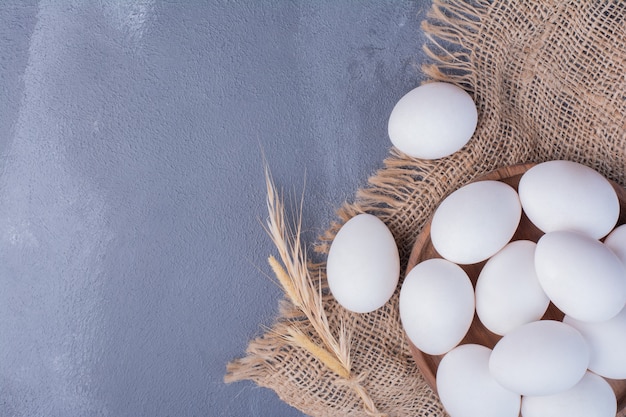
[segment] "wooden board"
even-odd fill
[[[430,220],[418,236],[413,248],[408,262],[407,273],[417,264],[428,259],[441,257],[433,247],[430,237]],[[431,388],[436,392],[436,372],[443,355],[429,355],[422,352],[409,341],[412,354],[417,364]],[[502,168],[479,178],[475,181],[484,180],[499,180],[517,189],[521,175],[536,164],[528,163]],[[495,334],[490,331],[481,323],[475,313],[471,328],[460,344],[474,343],[493,348],[501,336]],[[521,221],[512,240],[520,240],[524,239],[536,242],[544,234],[530,222],[526,215],[522,214]],[[626,380],[613,380],[607,379],[615,391],[618,403],[618,417],[626,417]],[[626,223],[626,191],[616,183],[612,183],[617,193],[620,204],[620,216],[618,220],[618,225]],[[467,265],[459,265],[466,271],[474,286],[480,272],[486,261],[477,264]],[[564,314],[551,303],[542,319],[562,320]]]

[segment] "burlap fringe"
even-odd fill
[[[422,24],[422,28],[429,42],[423,46],[423,50],[433,62],[422,65],[422,70],[430,80],[442,81],[454,83],[467,89],[471,89],[474,84],[473,72],[471,65],[472,44],[467,35],[469,33],[479,35],[481,27],[479,17],[490,3],[486,1],[476,1],[472,3],[461,1],[453,1],[447,2],[435,1],[428,14],[427,19]]]
[[[284,335],[289,334],[289,326],[298,326],[303,332],[311,330],[305,321],[290,321],[288,317],[301,316],[300,312],[284,299],[280,309],[286,314],[281,316],[281,320],[268,330],[264,336],[251,342],[247,348],[245,357],[227,364],[227,373],[224,378],[225,383],[230,383],[243,380],[251,380],[256,382],[259,386],[274,389],[283,401],[304,411],[308,408],[295,398],[282,395],[282,391],[276,389],[276,382],[273,378],[280,374],[281,361],[301,357],[316,357],[300,347],[293,346],[286,343]],[[334,385],[345,390],[350,390],[357,395],[367,416],[372,417],[387,417],[386,413],[380,412],[364,385],[367,375],[363,373],[356,376],[352,375],[346,378],[336,375],[332,376]],[[298,351],[294,355],[293,351]]]

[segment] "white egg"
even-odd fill
[[[431,355],[437,355],[445,353],[456,346],[463,338],[471,325],[474,313],[474,294],[471,282],[465,271],[455,264],[443,259],[429,259],[418,264],[408,273],[404,281],[400,292],[399,307],[402,325],[408,337],[419,350]]]
[[[577,231],[598,239],[609,233],[616,224],[619,214],[619,202],[615,191],[609,181],[596,171],[586,166],[572,161],[557,160],[541,163],[531,168],[520,179],[518,190],[523,209],[532,223],[545,233],[560,230],[566,230]]]
[[[527,397],[522,397],[521,413],[522,417],[615,417],[617,410],[617,402],[615,394],[609,383],[600,376],[587,372],[578,384],[572,388],[563,392],[547,396]]]
[[[347,309],[359,313],[370,312],[379,308],[387,302],[394,293],[399,279],[400,265],[398,249],[393,236],[385,224],[375,216],[368,214],[359,214],[345,223],[336,235],[331,245],[327,259],[327,279],[330,290],[337,302]]]
[[[388,132],[391,142],[396,148],[410,156],[425,159],[435,159],[447,156],[461,149],[471,138],[477,126],[477,109],[471,97],[462,89],[452,84],[440,82],[433,82],[413,89],[399,100],[391,112],[388,124]]]
[[[573,387],[583,376],[589,363],[589,349],[583,337],[576,329],[561,322],[550,320],[542,320],[522,325],[508,333],[495,344],[489,363],[489,369],[494,378],[507,389],[522,395],[538,396],[555,394]]]
[[[626,356],[624,353],[624,346],[626,346],[626,308],[617,315],[608,321],[597,323],[590,323],[582,322],[566,315],[563,322],[577,329],[583,336],[589,345],[590,351],[590,361],[588,369],[604,377],[614,379],[626,379]]]
[[[604,241],[604,244],[612,251],[617,255],[624,265],[626,265],[626,224],[617,227],[608,235]]]
[[[486,328],[499,335],[503,335],[523,324],[539,320],[547,310],[550,301],[540,285],[535,272],[534,259],[536,243],[526,240],[518,240],[510,243],[488,260],[480,272],[476,285],[476,311],[479,318]]]
[[[553,303],[564,313],[582,321],[596,322],[610,319],[622,310],[626,302],[626,268],[615,254],[598,240],[576,232],[564,231],[556,231],[544,234],[539,240],[535,252],[535,267],[540,284]]]
[[[518,226],[521,216],[521,205],[515,189],[500,181],[478,181],[464,186],[454,192],[444,199],[436,210],[433,216],[430,233],[433,246],[442,257],[459,264],[473,264],[487,259],[503,248],[510,241]]]
[[[473,344],[464,344],[447,353],[439,364],[436,380],[438,394],[445,409],[451,417],[518,417],[520,408],[520,395],[504,388],[494,380],[489,371],[488,366],[491,350],[484,346]]]

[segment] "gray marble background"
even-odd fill
[[[310,242],[329,225],[339,207],[380,167],[391,145],[386,134],[387,117],[396,101],[421,82],[424,38],[419,26],[431,2],[390,0],[290,1],[43,0],[31,1],[6,0],[0,3],[0,411],[1,416],[126,416],[130,417],[193,416],[301,416],[272,392],[248,382],[223,384],[226,362],[243,355],[248,342],[273,321],[281,293],[268,276],[267,256],[275,252],[260,223],[266,215],[262,150],[280,188],[297,199],[304,191],[305,238]]]

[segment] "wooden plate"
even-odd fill
[[[433,247],[430,237],[430,220],[418,236],[411,253],[406,272],[408,273],[414,266],[423,261],[432,258],[442,258]],[[429,355],[422,352],[409,341],[412,355],[431,388],[436,392],[436,372],[443,355]],[[517,190],[521,175],[536,164],[529,163],[500,168],[475,180],[498,180],[510,185]],[[460,344],[474,343],[479,344],[492,348],[501,337],[486,329],[475,313],[473,321],[467,334]],[[520,240],[524,239],[536,242],[544,234],[530,222],[524,213],[522,216],[521,221],[512,240]],[[618,404],[618,417],[626,417],[626,380],[613,380],[607,379],[616,393]],[[626,223],[626,191],[616,183],[612,183],[617,193],[620,204],[620,214],[618,225]],[[486,261],[470,265],[460,265],[468,274],[474,286],[480,272]],[[551,303],[542,319],[562,320],[564,314]]]

